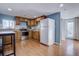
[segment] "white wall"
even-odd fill
[[[60,26],[61,24],[60,28],[61,26],[61,40],[65,40],[65,37],[66,33],[65,35],[66,31],[65,28],[66,30],[66,22],[65,24],[66,20],[62,19],[61,19],[60,23],[61,21]]]
[[[75,20],[75,37],[74,38],[79,40],[79,17],[76,17]]]

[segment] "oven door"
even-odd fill
[[[28,36],[28,32],[24,32],[26,31],[22,32],[22,36]]]
[[[23,40],[27,39],[28,35],[28,32],[26,31],[22,31],[22,40]]]

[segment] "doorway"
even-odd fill
[[[66,39],[73,39],[74,37],[74,21],[67,21],[66,24]]]

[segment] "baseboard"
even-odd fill
[[[49,45],[45,44],[40,42],[40,44],[45,45],[43,46],[48,46],[49,48]]]
[[[78,41],[79,41],[79,39],[72,39]]]
[[[54,42],[55,45],[61,45],[61,43]]]
[[[43,43],[39,43],[45,46],[49,46],[47,47],[54,45],[61,45],[61,43],[54,42],[52,45],[48,45]]]

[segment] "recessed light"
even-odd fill
[[[64,5],[65,4],[60,4],[61,5],[58,7],[63,7]]]
[[[8,8],[8,11],[12,11],[12,9],[10,8]]]

